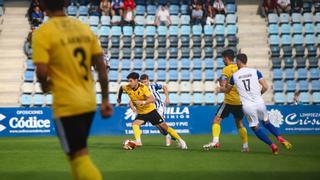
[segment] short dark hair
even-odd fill
[[[238,59],[241,63],[246,64],[247,64],[247,55],[243,53],[241,53],[237,55],[237,61]]]
[[[40,2],[43,6],[44,4],[45,10],[54,11],[63,10],[64,7],[66,3],[66,0],[40,0]]]
[[[235,55],[233,50],[231,49],[226,49],[228,50],[224,50],[222,53],[222,57],[227,57],[231,59],[232,61],[234,59]]]
[[[140,80],[148,80],[149,78],[150,77],[146,74],[142,74],[140,78]]]
[[[131,72],[127,77],[127,79],[136,79],[134,80],[139,79],[139,74],[135,72]]]

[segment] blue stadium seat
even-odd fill
[[[112,36],[121,36],[122,32],[121,27],[119,26],[112,26],[111,31]]]
[[[292,69],[294,66],[294,62],[292,58],[290,57],[285,57],[284,60],[284,69],[285,67],[287,72],[287,68]],[[290,70],[289,71],[291,74]]]
[[[140,5],[145,6],[147,1],[143,0],[135,0],[135,2],[137,6]]]
[[[320,77],[320,72],[318,68],[311,68],[309,69],[310,75],[310,79],[315,80],[319,79]]]
[[[226,10],[227,14],[235,14],[236,10],[236,5],[234,4],[227,4],[226,6]]]
[[[304,1],[303,4],[303,12],[306,13],[310,13],[312,8],[312,2],[310,1]]]
[[[214,93],[205,93],[204,98],[204,99],[205,104],[209,105],[208,104],[210,105],[215,104],[215,97]]]
[[[303,26],[300,24],[293,24],[292,29],[293,27],[293,35],[298,34],[302,34],[303,30]]]
[[[187,105],[191,104],[191,95],[188,93],[181,93],[180,96],[180,101],[181,105]]]
[[[157,73],[157,78],[158,76],[157,80],[160,81],[166,81],[166,71],[164,70],[158,70]]]
[[[96,35],[98,35],[98,27],[96,26],[90,26],[91,31]]]
[[[181,50],[181,57],[184,58],[189,58],[190,56],[190,51],[189,47],[182,47]]]
[[[190,79],[190,70],[182,69],[184,70],[181,70],[179,74],[180,74],[180,81],[189,81]]]
[[[143,63],[141,59],[135,59],[132,61],[133,65],[133,70],[142,70],[142,67]]]
[[[292,42],[292,40],[291,35],[282,35],[281,38],[281,45],[284,46],[291,46]]]
[[[35,69],[35,67],[32,61],[33,60],[27,60],[26,65],[27,65],[26,70],[29,71],[34,71]]]
[[[168,28],[165,26],[158,26],[157,30],[157,34],[160,36],[166,36],[168,31]]]
[[[156,34],[156,30],[155,26],[147,26],[146,29],[146,33],[144,33],[148,36],[155,36]]]
[[[123,35],[126,36],[132,36],[133,34],[133,30],[132,26],[123,26]]]
[[[122,50],[123,55],[122,58],[127,59],[131,59],[131,53],[132,51],[130,47],[124,47]]]
[[[302,21],[302,15],[299,13],[292,13],[292,17],[291,15],[292,19],[292,23],[296,24],[300,24]]]
[[[215,24],[220,25],[224,25],[225,21],[225,16],[221,14],[217,14],[215,17]]]
[[[214,69],[214,60],[211,58],[206,58],[205,60],[204,58],[205,69],[212,70]]]
[[[282,24],[281,27],[281,34],[290,34],[291,32],[291,28],[290,24]]]
[[[310,94],[307,92],[301,92],[300,95],[300,102],[303,104],[310,104]]]
[[[177,70],[178,68],[178,61],[175,59],[170,59],[169,62],[169,69],[172,70]]]
[[[109,26],[111,21],[110,16],[101,16],[101,20],[100,18],[101,22],[101,25],[104,26]]]
[[[235,25],[237,22],[237,18],[235,14],[228,14],[226,18],[226,22],[228,26],[230,24]]]
[[[207,69],[209,70],[207,70],[206,68],[205,73],[205,80],[208,81],[213,81],[214,79],[214,71],[212,70]]]
[[[236,35],[237,33],[237,29],[236,25],[227,25],[227,34],[228,36],[232,35]]]
[[[180,11],[182,15],[188,15],[189,11],[189,9],[188,5],[184,4],[180,6]]]
[[[204,102],[204,98],[202,93],[194,93],[193,96],[193,104],[196,105],[200,105]]]
[[[221,104],[224,100],[224,93],[218,93],[217,96],[217,103]]]
[[[283,77],[283,71],[280,69],[273,69],[273,79],[276,80],[281,80]]]
[[[154,81],[155,78],[154,75],[155,74],[153,70],[146,70],[144,73],[148,75],[150,80],[153,81]]]
[[[79,9],[79,15],[82,16],[87,16],[88,14],[88,7],[86,6],[80,6]]]
[[[167,54],[167,48],[163,47],[158,47],[158,58],[166,58]]]
[[[33,82],[35,78],[34,75],[34,71],[25,71],[24,74],[24,81],[27,82]]]
[[[309,23],[313,23],[313,15],[310,13],[304,13],[303,15],[303,19],[304,21],[303,22],[304,24]]]
[[[155,15],[157,10],[157,7],[154,5],[147,5],[147,14],[150,15]]]
[[[155,52],[153,47],[148,47],[145,49],[146,57],[147,58],[154,58],[155,56]]]
[[[100,20],[98,16],[90,16],[89,18],[89,22],[90,26],[98,26],[100,22],[99,23]]]
[[[311,23],[307,23],[304,25],[305,33],[306,34],[314,34],[315,30],[314,29],[314,25]]]
[[[280,24],[289,24],[290,22],[290,15],[287,13],[281,13],[280,16]]]
[[[299,83],[299,89],[301,92],[305,92],[309,90],[309,85],[307,80],[300,80]]]
[[[46,100],[46,106],[51,106],[52,104],[52,96],[53,95],[49,94],[48,95],[47,94],[45,98]]]
[[[131,63],[130,59],[123,59],[122,61],[121,59],[122,69],[123,70],[129,70],[131,67]]]
[[[302,57],[298,57],[295,59],[297,66],[297,68],[305,68],[306,66],[306,59]]]
[[[268,27],[268,34],[271,35],[278,35],[279,31],[279,26],[276,24],[269,24]]]
[[[297,71],[297,79],[300,80],[306,80],[308,77],[308,70],[304,68],[298,68]]]
[[[224,36],[225,34],[225,29],[224,25],[216,25],[214,31],[214,33],[217,37],[217,35]]]
[[[276,35],[270,35],[269,38],[269,44],[272,46],[279,46],[279,37]]]
[[[188,25],[183,25],[182,27],[181,25],[180,31],[180,35],[188,35],[188,37],[191,33],[191,27]]]
[[[287,95],[287,103],[289,104],[293,104],[294,102],[294,92],[288,92]]]
[[[271,57],[280,57],[280,47],[278,46],[272,46],[270,47],[271,51]]]
[[[307,34],[305,37],[306,46],[310,46],[308,45],[313,46],[315,46],[316,42],[316,40],[315,42],[316,38],[315,35],[311,34]]]
[[[316,90],[317,92],[320,91],[320,80],[312,80],[311,83],[311,87],[312,87],[311,91],[315,92]]]
[[[170,5],[169,9],[170,11],[170,15],[178,15],[179,13],[179,6],[177,5]]]
[[[117,97],[118,99],[117,94],[113,93],[111,93],[109,94],[110,102],[110,103],[114,105],[117,104]]]
[[[189,25],[190,23],[190,16],[188,15],[182,15],[180,19],[181,19],[181,25]]]
[[[284,79],[289,80],[290,80],[294,79],[295,75],[294,77],[294,70],[292,69],[285,69],[286,78]]]
[[[268,16],[268,23],[271,24],[278,24],[278,20],[279,18],[277,14],[273,13],[269,13]]]
[[[153,70],[155,65],[155,60],[153,59],[146,59],[145,62],[145,69],[148,70]],[[159,70],[159,67],[158,68]]]
[[[174,15],[170,16],[170,17],[172,25],[180,25],[180,20],[179,16]]]
[[[143,49],[139,47],[135,47],[134,50],[134,58],[142,58],[143,56]]]
[[[199,58],[194,58],[193,61],[193,69],[200,69],[201,71],[202,67],[202,60]]]
[[[45,98],[43,94],[35,94],[33,97],[33,105],[36,106],[43,106],[45,101]]]
[[[121,80],[122,81],[127,81],[127,77],[130,72],[129,70],[123,70],[120,72]],[[150,77],[149,76],[149,78],[150,78]]]
[[[110,59],[110,69],[113,70],[118,70],[119,68],[119,64],[120,64],[118,59]]]
[[[174,47],[170,47],[169,50],[170,59],[171,58],[177,58],[178,56],[178,48]]]
[[[193,41],[193,46],[195,46],[200,47],[201,45],[202,37],[201,39],[202,30],[202,26],[196,25],[192,27],[192,35],[193,33],[192,37]]]
[[[171,70],[170,68],[169,73],[169,80],[172,81],[177,81],[178,79],[178,74],[176,70]]]
[[[202,71],[198,69],[196,69],[192,71],[192,80],[194,81],[198,81],[202,80]]]
[[[144,16],[146,9],[145,11],[145,6],[141,5],[137,5],[136,8],[136,15],[143,16]]]
[[[32,103],[32,96],[30,95],[23,94],[20,98],[20,102],[22,106],[30,106]]]
[[[180,61],[181,65],[181,69],[191,69],[190,66],[191,68],[191,64],[190,59],[186,58],[181,59],[181,63]]]
[[[310,45],[308,45],[307,48],[308,53],[308,57],[316,57],[317,55],[317,47]]]
[[[316,24],[316,34],[319,35],[320,33],[320,23]],[[319,40],[318,43],[319,44],[320,44]]]
[[[170,43],[170,47],[178,47],[178,40],[179,28],[176,26],[170,26],[169,28],[169,32],[170,36],[169,37]]]
[[[145,24],[145,20],[144,16],[135,16],[135,20],[134,20],[136,25],[140,26],[144,26]]]
[[[157,62],[158,67],[157,65],[158,69],[160,69],[165,70],[167,66],[166,63],[167,65],[167,61],[164,59],[158,59]]]
[[[280,58],[278,57],[273,57],[271,58],[272,64],[272,68],[277,68],[277,69],[281,68],[281,62],[282,62]]]
[[[317,12],[315,15],[315,22],[316,24],[320,23],[320,12]]]
[[[201,56],[202,52],[202,48],[198,47],[193,47],[192,52],[193,50],[193,58],[201,58],[202,54]]]
[[[280,93],[278,92],[274,94],[274,98],[275,104],[285,104],[286,100],[284,93]]]
[[[205,58],[213,58],[213,48],[209,47],[206,47],[204,48]]]
[[[67,12],[68,16],[76,16],[77,14],[77,7],[73,5],[71,5],[67,7]]]
[[[218,35],[214,38],[216,38],[216,47],[218,47],[219,49],[219,47],[223,48],[225,45],[225,39],[224,35]]]
[[[320,103],[320,92],[314,92],[312,95],[313,99],[313,103],[319,105]]]
[[[130,100],[129,96],[125,93],[126,94],[122,95],[122,100],[121,98],[122,102],[121,100],[121,105],[128,105],[128,104]]]
[[[308,57],[309,66],[310,68],[314,68],[318,67],[318,61],[319,61],[317,57]]]
[[[142,26],[135,26],[134,32],[135,36],[135,47],[142,47],[143,45],[143,44],[144,38],[143,40],[144,32],[144,27]]]
[[[110,28],[107,26],[101,26],[99,30],[99,35],[102,36],[109,36],[110,32]]]
[[[118,74],[119,74],[117,70],[110,70],[109,73],[109,80],[114,82],[117,81],[118,81]]]
[[[204,38],[205,46],[208,47],[212,47],[213,45],[213,26],[209,25],[205,25],[204,28]]]
[[[282,50],[283,48],[283,57],[290,57],[291,59],[292,55],[292,47],[290,46],[283,46]]]
[[[304,57],[305,53],[305,49],[302,45],[298,45],[294,47],[295,49],[295,53],[296,51],[295,57]]]
[[[111,50],[111,57],[114,58],[119,58],[119,51],[120,53],[119,48],[113,47],[112,47]]]
[[[283,92],[284,90],[284,85],[283,81],[279,80],[274,80],[273,87],[274,92]]]
[[[224,66],[225,66],[222,58],[218,58],[217,61],[217,68],[220,69],[224,68]]]
[[[300,34],[295,34],[293,37],[293,45],[296,46],[302,46],[304,43],[303,36]]]
[[[294,80],[288,80],[290,81],[286,81],[286,92],[295,92],[297,88],[296,81]]]
[[[89,20],[87,16],[79,16],[78,18],[81,22],[85,24],[89,24]]]
[[[169,93],[170,103],[175,105],[179,103],[179,98],[177,93]]]

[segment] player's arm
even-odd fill
[[[133,112],[137,113],[137,110],[132,101],[130,99],[129,104],[129,106]]]
[[[153,95],[151,94],[150,94],[145,101],[139,101],[141,100],[135,101],[135,104],[140,105],[147,105],[151,103],[154,103],[155,101],[155,99]]]
[[[170,104],[169,92],[167,86],[163,85],[162,88],[164,92],[165,96],[166,97],[165,102],[167,105]]]
[[[257,74],[259,82],[262,87],[261,92],[261,94],[264,94],[268,89],[269,88],[267,82],[263,77],[261,72],[259,71],[257,71]]]
[[[46,93],[50,92],[51,81],[50,80],[48,76],[48,65],[43,63],[35,63],[36,69],[36,74],[37,78],[41,85],[41,88],[44,93]]]
[[[121,103],[121,97],[123,93],[123,88],[121,85],[118,91],[118,95],[117,102],[119,106]]]
[[[225,82],[222,83],[225,83],[221,85],[223,86],[217,87],[216,91],[218,92],[229,93],[234,85],[234,80],[233,75],[230,79],[230,81],[227,85],[226,79]]]

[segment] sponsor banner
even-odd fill
[[[50,136],[55,135],[54,121],[52,118],[52,113],[50,108],[0,108],[0,136]],[[320,134],[320,106],[306,106],[301,105],[297,106],[268,106],[270,122],[276,127],[279,128],[280,132],[286,134]],[[207,134],[211,133],[211,124],[218,107],[216,106],[173,106],[171,107],[167,107],[165,113],[165,122],[179,133],[186,134]],[[91,135],[126,135],[133,134],[132,129],[132,123],[135,118],[135,114],[127,107],[114,107],[114,115],[110,118],[105,119],[101,118],[100,114],[96,113],[91,130]],[[237,134],[238,132],[232,115],[222,121],[221,125],[223,134]],[[141,127],[142,133],[145,134],[158,134],[160,133],[158,129],[149,123]],[[246,119],[244,119],[245,126],[248,127]],[[252,131],[248,129],[248,132],[252,134]]]

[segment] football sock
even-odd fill
[[[213,139],[213,143],[218,143],[219,141],[219,139],[221,128],[220,124],[218,124],[214,123],[212,126],[212,133]]]
[[[248,140],[247,131],[245,127],[242,127],[238,129],[239,135],[240,135],[243,146],[243,148],[247,148],[248,146]]]
[[[267,144],[270,145],[272,144],[272,142],[268,137],[262,130],[259,126],[258,128],[254,130],[255,135],[261,140]]]
[[[275,137],[279,137],[280,135],[277,129],[268,121],[269,122],[263,122],[264,127],[270,131]]]
[[[137,142],[141,142],[141,131],[139,125],[132,125],[133,130],[135,139]]]
[[[72,160],[70,160],[71,169],[73,178],[75,180],[88,180],[86,179],[95,180],[102,180],[102,176],[100,172],[95,166],[92,162],[88,155],[84,155],[76,158]]]
[[[174,138],[178,140],[182,139],[181,138],[173,128],[169,127],[168,126],[167,132]]]

